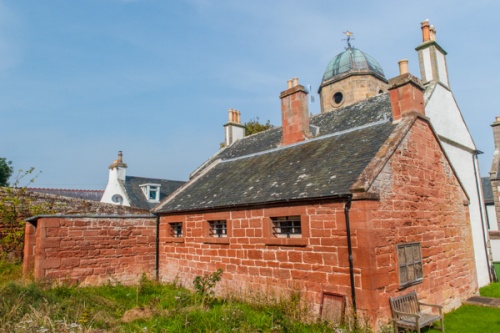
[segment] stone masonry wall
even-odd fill
[[[25,253],[25,263],[32,263],[33,272],[35,279],[51,279],[69,281],[76,281],[84,285],[93,285],[111,282],[119,282],[125,284],[137,283],[143,273],[150,278],[155,278],[156,238],[156,221],[155,217],[126,216],[104,217],[48,217],[38,219],[36,227],[32,223],[27,223],[26,246],[33,251]],[[29,271],[30,267],[25,266],[25,272]],[[30,246],[31,242],[36,242],[36,246]]]
[[[84,214],[143,214],[148,213],[144,210],[136,208],[103,203],[95,201],[87,200],[34,192],[24,189],[4,188],[0,187],[0,200],[3,206],[8,209],[11,202],[16,202],[16,207],[12,210],[15,220],[5,221],[0,213],[0,238],[5,237],[6,232],[11,228],[6,228],[6,223],[14,223],[14,230],[24,230],[24,219],[30,218],[33,214],[73,214],[77,213]],[[19,244],[19,247],[15,249],[11,256],[17,258],[22,258],[22,250],[23,244]],[[0,244],[0,251],[3,250]]]
[[[160,276],[162,281],[179,281],[189,288],[195,276],[213,272],[219,268],[224,270],[220,293],[229,292],[243,296],[254,297],[260,293],[277,296],[281,295],[290,296],[291,292],[300,291],[307,301],[318,311],[322,291],[337,293],[347,296],[350,290],[347,254],[347,243],[344,213],[344,202],[331,202],[316,205],[244,210],[215,213],[163,216],[160,220]],[[273,235],[271,217],[300,216],[302,224],[302,238],[278,238]],[[209,221],[226,220],[228,236],[224,238],[209,237]],[[183,237],[171,237],[170,224],[179,222],[183,224]]]
[[[422,301],[442,305],[448,310],[458,307],[463,301],[478,291],[467,198],[460,186],[450,165],[426,121],[418,119],[390,160],[379,175],[372,189],[380,194],[380,203],[376,209],[365,209],[366,216],[357,220],[364,220],[366,224],[355,224],[360,243],[366,244],[372,251],[364,264],[370,273],[363,276],[362,283],[363,295],[371,306],[370,313],[390,313],[387,297],[403,294],[415,289]],[[412,286],[401,288],[399,281],[398,257],[396,251],[397,244],[420,243],[423,262],[423,278],[422,282]],[[377,305],[376,299],[383,300]]]

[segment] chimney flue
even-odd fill
[[[431,25],[429,29],[430,36],[430,40],[435,41],[436,41],[436,30],[434,26],[435,25]]]
[[[282,119],[282,136],[281,145],[286,145],[296,143],[302,141],[312,136],[309,129],[309,120],[308,107],[307,92],[304,86],[298,84],[298,78],[294,78],[287,81],[288,89],[284,91],[280,94]]]
[[[399,66],[400,75],[408,73],[408,61],[407,59],[403,59],[398,62]]]
[[[428,19],[421,23],[422,35],[422,41],[425,42],[429,41],[430,39],[430,28],[429,21]]]

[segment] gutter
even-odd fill
[[[159,241],[160,221],[160,217],[158,214],[154,214],[156,218],[156,233],[155,248],[156,246],[155,253],[155,265],[156,281],[159,281]]]
[[[350,276],[351,292],[352,303],[355,321],[357,317],[356,314],[356,299],[355,286],[354,271],[354,267],[352,249],[352,245],[350,225],[349,213],[351,206],[352,199],[352,195],[348,195],[344,209],[345,218],[346,222],[346,227],[348,247],[349,272]]]

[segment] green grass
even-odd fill
[[[464,305],[459,308],[445,315],[445,331],[448,333],[496,333],[500,332],[500,308],[492,308],[468,305]],[[441,332],[438,330],[431,329],[424,332],[432,333]]]
[[[480,295],[483,296],[489,297],[500,298],[500,282],[496,282],[498,283],[491,283],[490,285],[480,288]]]

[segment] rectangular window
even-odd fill
[[[272,232],[275,237],[286,238],[301,237],[302,232],[301,227],[301,221],[300,216],[288,216],[284,217],[277,217],[271,218],[272,222]]]
[[[159,201],[159,188],[156,186],[149,186],[149,200],[155,201]]]
[[[212,237],[220,238],[227,237],[227,224],[225,220],[218,220],[214,221],[209,221],[209,236]]]
[[[420,243],[410,243],[404,244],[397,245],[397,250],[399,270],[400,282],[401,287],[402,287],[420,282],[423,278],[423,272],[421,252],[421,247]]]
[[[181,237],[183,236],[182,231],[182,223],[180,222],[169,223],[170,227],[170,237]]]

